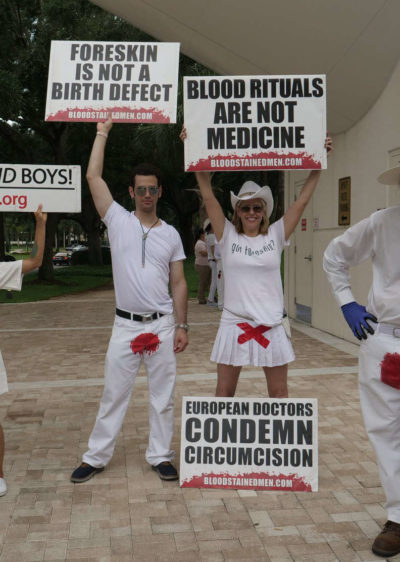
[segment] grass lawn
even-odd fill
[[[60,296],[66,294],[77,293],[103,286],[112,282],[112,273],[110,265],[104,266],[97,266],[82,265],[78,266],[61,266],[54,269],[56,282],[53,284],[39,284],[36,271],[25,275],[21,292],[0,290],[0,303],[29,302],[48,299],[52,297]],[[188,287],[189,298],[197,296],[197,275],[194,268],[194,258],[191,257],[184,261],[184,266]]]
[[[21,292],[15,291],[10,292],[3,290],[0,291],[0,303],[25,302],[29,302],[48,299],[52,297],[73,293],[76,293],[106,285],[112,281],[111,266],[93,266],[84,265],[78,266],[58,267],[54,269],[56,282],[53,284],[39,284],[38,277],[36,272],[25,274]]]

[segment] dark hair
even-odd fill
[[[207,233],[209,233],[212,227],[212,224],[210,223],[206,226],[205,231]]]
[[[155,166],[149,163],[143,163],[136,165],[133,169],[131,173],[131,182],[130,184],[133,188],[135,185],[135,176],[138,175],[148,176],[153,175],[157,178],[158,185],[159,187],[162,183],[160,170]]]

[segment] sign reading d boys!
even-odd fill
[[[39,204],[43,204],[43,210],[47,212],[67,212],[72,213],[81,212],[81,166],[0,164],[0,212],[27,212],[36,211]]]
[[[184,397],[182,406],[180,487],[296,491],[318,491],[317,399],[277,399]]]
[[[216,77],[184,77],[184,120],[188,135],[185,144],[185,171],[207,170],[316,169],[326,168],[326,152],[324,148],[326,127],[325,75],[301,76],[238,76]]]
[[[149,43],[77,41],[52,41],[51,46],[45,121],[73,121],[78,122],[105,121],[110,113],[114,122],[147,123],[176,123],[177,88],[179,57],[179,43]]]

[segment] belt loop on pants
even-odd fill
[[[120,317],[134,321],[141,322],[149,322],[157,319],[160,318],[166,314],[156,312],[143,315],[140,315],[126,311],[116,308],[116,315]]]
[[[379,323],[376,329],[377,333],[381,333],[385,334],[390,335],[396,338],[400,338],[400,326],[396,326],[391,324],[383,323]]]

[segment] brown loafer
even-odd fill
[[[372,552],[377,555],[383,557],[390,557],[400,553],[400,524],[392,521],[387,521],[383,528],[381,532],[376,538],[372,546]]]

